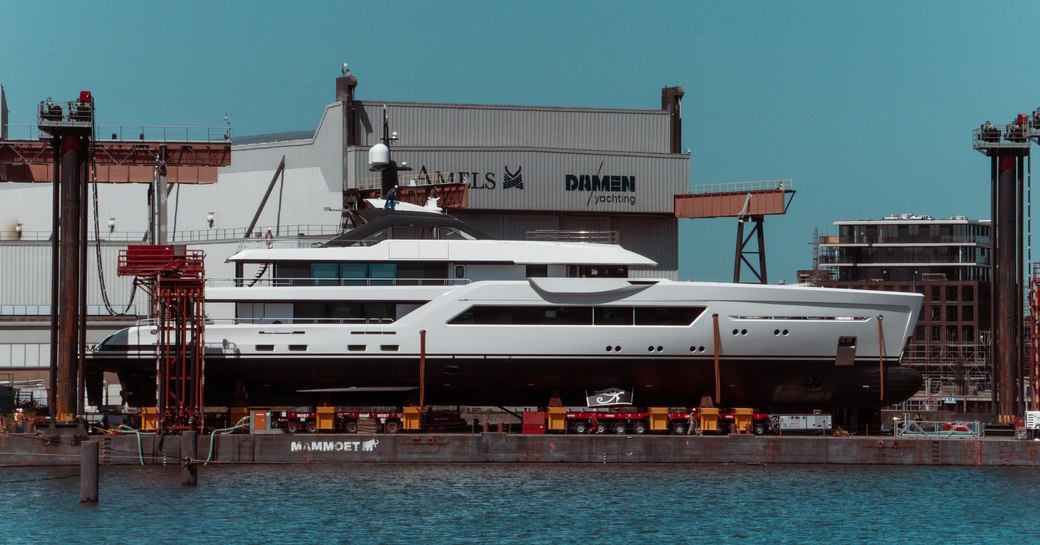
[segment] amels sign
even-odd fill
[[[624,208],[636,206],[636,176],[630,174],[570,173],[560,174],[539,172],[536,168],[535,173],[525,182],[537,184],[559,179],[563,184],[554,186],[563,190],[566,195],[573,195],[579,198],[587,208],[603,207],[616,209],[618,204]],[[504,165],[501,170],[485,169],[472,169],[456,171],[431,170],[424,163],[411,178],[419,185],[465,183],[471,191],[477,191],[486,196],[499,195],[505,197],[516,190],[525,190],[523,166]],[[508,196],[509,202],[516,202],[514,197]],[[481,204],[492,202],[481,199]],[[406,173],[403,178],[409,177]]]
[[[522,173],[522,166],[518,166],[512,169],[508,166],[503,166],[503,172],[499,178],[500,173],[494,172],[469,172],[461,171],[455,172],[429,171],[424,164],[415,177],[416,182],[421,185],[432,184],[457,183],[465,183],[473,190],[494,189],[500,185],[503,189],[524,189]]]

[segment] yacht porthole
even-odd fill
[[[740,334],[743,336],[746,336],[748,333],[749,332],[745,329],[743,329]]]
[[[663,351],[663,347],[661,346],[657,346],[656,350],[659,352]]]
[[[773,331],[775,336],[779,336],[780,334],[780,330],[778,329]]]
[[[705,347],[704,346],[700,346],[699,348],[699,352],[703,352],[705,351]]]
[[[612,346],[607,345],[609,346],[606,347],[606,351],[610,352],[613,349]]]
[[[692,346],[689,348],[690,352],[695,352],[697,351],[697,347],[693,346]]]
[[[649,346],[648,349],[648,351],[652,352],[654,351],[654,347],[653,346]]]
[[[789,331],[785,329],[786,330],[783,330],[782,334],[785,336],[789,335]]]
[[[620,346],[616,346],[615,345],[614,350],[618,352],[621,351],[621,347]]]
[[[735,329],[733,329],[732,332],[733,335],[737,335],[739,334],[739,330]]]

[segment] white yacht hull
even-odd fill
[[[721,406],[748,406],[773,409],[803,407],[863,408],[893,404],[912,396],[921,386],[918,371],[899,366],[902,351],[916,323],[922,296],[914,294],[814,288],[619,279],[559,278],[522,281],[485,281],[441,290],[440,294],[393,323],[243,323],[206,326],[206,404],[240,404],[245,394],[250,404],[313,404],[323,397],[340,405],[417,403],[421,381],[426,404],[544,405],[557,396],[566,405],[582,405],[587,392],[614,387],[635,391],[635,404],[646,406],[695,406],[719,389]],[[697,307],[697,318],[687,325],[519,323],[469,323],[459,317],[473,306],[487,307],[499,317],[518,307],[618,308]],[[122,345],[108,342],[90,356],[90,369],[118,371],[128,396],[142,404],[155,398],[154,336],[148,326],[128,330]],[[400,297],[401,287],[328,287],[344,300]],[[310,288],[292,287],[297,297]],[[249,288],[234,288],[239,295]],[[420,381],[420,360],[425,364]]]

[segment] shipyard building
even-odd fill
[[[411,103],[358,99],[359,80],[346,69],[335,82],[335,99],[324,107],[313,130],[232,138],[232,158],[213,184],[172,184],[163,192],[157,184],[94,184],[88,205],[87,344],[93,345],[115,330],[149,314],[147,296],[134,289],[132,279],[116,275],[119,252],[131,244],[151,241],[181,244],[205,251],[207,278],[231,278],[236,270],[225,259],[247,244],[263,243],[260,235],[270,230],[276,239],[310,242],[332,238],[349,222],[349,209],[358,191],[378,187],[379,174],[369,170],[369,148],[387,138],[403,185],[452,184],[466,186],[465,206],[451,209],[451,214],[498,239],[558,239],[612,242],[653,259],[657,266],[629,271],[634,276],[676,278],[678,266],[678,221],[674,213],[674,196],[689,191],[690,156],[682,151],[681,87],[664,88],[657,108],[635,109]],[[51,184],[18,179],[0,163],[0,371],[16,372],[18,380],[44,379],[50,362],[49,321],[51,298]],[[8,126],[5,108],[1,140],[34,138],[33,127]],[[391,134],[384,135],[384,114]]]

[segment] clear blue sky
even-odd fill
[[[828,233],[837,219],[874,219],[901,212],[988,219],[988,161],[971,148],[970,131],[986,120],[1002,123],[1040,106],[1040,65],[1035,44],[1040,3],[1030,1],[988,2],[938,1],[892,2],[657,2],[283,2],[32,2],[0,0],[4,44],[0,56],[0,83],[5,85],[13,125],[35,123],[35,105],[44,98],[71,99],[83,88],[94,91],[102,124],[220,125],[227,112],[238,135],[315,128],[325,104],[334,100],[334,79],[345,60],[360,80],[359,98],[381,100],[635,108],[658,108],[661,86],[684,86],[684,146],[692,149],[691,184],[792,177],[798,191],[788,215],[765,220],[770,281],[794,281],[796,269],[810,267],[812,229]],[[680,276],[725,281],[732,275],[736,220],[681,221]]]

